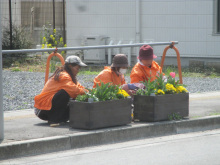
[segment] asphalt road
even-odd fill
[[[42,164],[53,165],[73,165],[118,165],[145,165],[143,164],[152,165],[158,164],[169,165],[196,165],[194,164],[205,165],[209,164],[216,165],[220,165],[220,129],[216,130],[185,134],[173,135],[134,141],[100,146],[77,149],[66,151],[41,155],[30,157],[26,157],[2,161],[0,164],[33,164],[38,165]]]

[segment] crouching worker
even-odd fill
[[[154,81],[157,77],[158,76],[162,73],[162,69],[161,68],[158,64],[158,63],[153,60],[158,57],[153,53],[153,49],[151,46],[147,45],[143,45],[140,49],[138,58],[139,60],[136,64],[132,69],[130,76],[131,80],[131,83],[138,83],[142,82],[147,81],[150,79],[150,81]]]
[[[79,71],[80,67],[88,66],[82,62],[78,56],[70,56],[65,60],[65,64],[61,67],[56,70],[46,83],[41,93],[34,98],[35,102],[35,113],[39,118],[43,120],[48,121],[48,123],[56,123],[67,122],[69,119],[69,110],[68,103],[70,98],[74,99],[79,95],[85,94],[86,89],[78,82],[76,76]]]
[[[96,88],[97,83],[100,87],[102,81],[104,84],[109,83],[113,85],[118,85],[122,87],[122,89],[126,91],[129,95],[133,95],[134,92],[140,87],[136,84],[126,84],[126,82],[124,76],[126,73],[128,67],[128,60],[126,55],[124,54],[118,54],[114,56],[112,65],[110,66],[112,67],[104,67],[104,70],[100,72],[98,76],[95,77],[94,82],[93,88]]]
[[[114,56],[112,65],[110,66],[112,67],[104,67],[104,70],[102,71],[95,77],[94,82],[93,88],[96,88],[97,83],[100,87],[102,81],[104,84],[109,83],[113,85],[118,85],[120,86],[126,83],[125,81],[124,74],[126,73],[128,66],[128,60],[126,56],[127,55],[122,54],[118,54]]]

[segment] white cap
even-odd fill
[[[84,63],[83,63],[79,57],[74,55],[70,55],[72,56],[68,56],[65,61],[67,63],[74,63],[80,66],[88,66]]]

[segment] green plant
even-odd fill
[[[18,68],[11,68],[13,69],[10,71],[15,72],[22,71]]]
[[[181,117],[180,115],[176,113],[172,113],[171,115],[168,115],[168,119],[171,120],[181,120],[182,119],[182,115]]]
[[[175,113],[170,114],[172,115],[168,115],[169,120],[181,120],[182,118],[179,114]]]
[[[97,87],[90,90],[89,88],[85,95],[78,95],[76,99],[78,101],[88,102],[89,98],[93,99],[94,102],[101,101],[114,100],[121,99],[125,98],[129,96],[125,91],[120,89],[118,86],[114,85],[112,85],[109,83],[104,84],[102,81],[101,86],[97,85]]]
[[[212,113],[208,114],[211,116],[220,115],[220,112],[214,112]]]
[[[167,82],[164,78],[163,74],[158,74],[157,79],[153,81],[150,81],[150,78],[148,81],[142,82],[144,84],[145,88],[146,89],[138,89],[136,93],[136,95],[146,95],[148,96],[152,94],[153,93],[157,95],[170,94],[180,93],[184,93],[189,92],[186,89],[184,84],[179,84],[179,79],[177,82],[175,79],[175,74],[174,72],[170,72],[170,74],[167,79]]]
[[[145,95],[149,96],[151,93],[155,93],[155,81],[152,81],[151,83],[150,78],[148,81],[142,82],[146,88],[144,89],[138,89],[136,93],[138,95]]]
[[[12,46],[10,43],[10,29],[6,27],[3,30],[2,44],[2,48],[3,50],[18,49],[26,49],[31,48],[32,44],[33,44],[33,40],[31,39],[31,35],[28,31],[21,27],[16,25],[12,25]],[[19,56],[22,54],[14,54],[14,56]]]
[[[165,75],[169,75],[170,72],[178,72],[178,71],[177,67],[173,66],[165,66],[163,70],[163,73],[164,71]]]
[[[51,59],[50,66],[50,72],[54,72],[56,69],[56,62],[52,60]]]
[[[98,75],[100,73],[97,71],[81,71],[80,70],[79,75],[83,75],[81,74],[86,75]]]
[[[55,29],[53,29],[50,27],[43,26],[43,31],[41,33],[41,40],[42,48],[53,48],[62,47],[66,47],[66,44],[64,44],[63,38],[61,34]],[[60,53],[63,55],[66,53],[63,51]]]
[[[10,30],[8,27],[4,27],[3,29],[2,40],[2,48],[3,50],[22,49],[27,49],[31,48],[33,44],[33,40],[31,39],[31,35],[29,31],[26,30],[26,29],[16,25],[12,25],[12,41],[10,38]],[[18,60],[17,56],[21,62],[24,60],[21,60],[27,57],[27,54],[25,53],[16,53],[14,54],[9,54],[11,55],[5,54],[3,54],[3,66],[11,66],[12,63],[16,60]]]

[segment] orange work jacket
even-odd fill
[[[120,86],[126,83],[123,75],[119,75],[119,77],[113,70],[112,72],[111,68],[106,66],[105,68],[104,66],[104,70],[99,73],[98,76],[95,77],[94,82],[93,88],[97,87],[96,86],[97,83],[100,87],[102,81],[104,84],[109,83],[115,85],[120,85]]]
[[[75,84],[72,80],[70,76],[67,72],[63,72],[60,74],[59,81],[55,81],[53,77],[48,80],[43,89],[41,93],[34,98],[35,102],[35,103],[34,107],[41,110],[50,110],[52,106],[52,101],[53,97],[59,90],[63,89],[68,93],[70,97],[74,99],[80,94],[84,94],[86,90],[80,83]]]
[[[131,83],[138,83],[142,81],[145,82],[143,81],[148,81],[150,77],[151,82],[152,81],[154,81],[157,77],[155,76],[159,76],[159,73],[162,73],[162,69],[161,68],[157,62],[153,61],[151,67],[152,68],[150,68],[146,66],[141,65],[139,62],[137,63],[136,64],[132,69],[130,76],[131,80]]]

